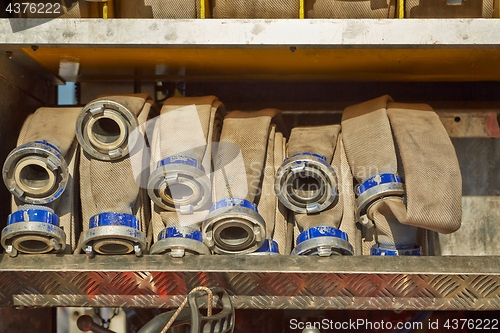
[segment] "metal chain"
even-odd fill
[[[208,297],[207,304],[207,315],[209,318],[212,314],[213,293],[212,292],[208,287],[200,286],[191,290],[183,301],[180,305],[179,307],[160,333],[166,333],[187,303],[188,301],[188,295],[196,291],[200,291],[202,290],[206,292]]]

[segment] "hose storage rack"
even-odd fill
[[[500,33],[500,19],[347,20],[176,20],[142,19],[97,20],[87,19],[0,19],[0,113],[4,121],[0,124],[1,162],[8,151],[14,147],[14,139],[26,114],[45,104],[54,104],[54,87],[66,81],[80,81],[88,87],[103,80],[155,81],[246,80],[259,82],[280,81],[344,81],[429,82],[448,81],[471,82],[500,82]],[[364,256],[319,258],[292,256],[194,256],[182,258],[148,255],[138,258],[132,255],[88,257],[84,255],[19,255],[16,259],[0,253],[0,306],[42,306],[173,307],[179,305],[185,294],[195,286],[222,287],[228,291],[236,308],[279,309],[377,309],[500,310],[500,226],[500,190],[498,186],[498,112],[500,106],[497,98],[495,106],[479,110],[464,106],[450,110],[436,109],[448,132],[456,144],[462,171],[466,170],[463,201],[463,231],[451,236],[428,234],[431,251],[439,255],[419,257],[372,257]],[[9,207],[7,191],[2,188],[0,218],[5,222]],[[472,153],[480,155],[482,160],[467,157]],[[299,117],[301,112],[290,112],[290,116]],[[139,63],[142,71],[134,70]]]

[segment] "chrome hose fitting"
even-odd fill
[[[295,212],[303,214],[307,214],[320,212],[326,209],[334,202],[338,195],[337,190],[337,180],[335,172],[331,165],[328,164],[325,157],[320,155],[308,152],[303,152],[286,159],[277,171],[274,186],[276,195],[281,203],[286,207]]]
[[[395,246],[391,247],[379,244],[375,244],[370,250],[370,255],[373,256],[421,256],[421,247],[417,246],[401,246],[399,247]]]
[[[292,255],[324,256],[341,255],[352,255],[354,251],[352,246],[349,242],[347,234],[340,230],[333,227],[325,226],[316,226],[302,232],[297,238],[297,245],[292,251]]]
[[[221,254],[244,254],[253,252],[261,247],[265,241],[266,233],[266,225],[264,220],[259,213],[255,204],[247,200],[230,198],[222,200],[214,204],[202,226],[203,239],[206,245],[216,253]]]
[[[88,255],[92,257],[95,253],[113,255],[118,254],[128,254],[134,252],[136,256],[142,256],[147,246],[146,236],[141,230],[140,224],[138,220],[134,215],[122,213],[106,212],[91,217],[89,223],[89,229],[83,234],[81,248]]]
[[[1,236],[1,244],[9,255],[15,257],[18,253],[35,254],[39,254],[64,251],[66,244],[66,235],[62,228],[59,227],[59,218],[50,207],[25,205],[19,207],[19,210],[9,215],[7,225],[2,231]]]
[[[365,226],[368,222],[368,220],[373,221],[373,213],[372,208],[381,200],[389,197],[392,199],[399,199],[403,201],[403,197],[405,193],[404,186],[400,177],[395,174],[380,174],[369,178],[356,188],[355,191],[357,196],[356,201],[357,208],[356,213],[356,220]]]
[[[149,179],[148,186],[148,194],[152,201],[160,207],[169,211],[177,211],[183,214],[190,214],[204,207],[209,201],[211,197],[211,186],[209,177],[206,175],[203,166],[195,158],[179,155],[166,158],[159,162],[157,167],[152,173]]]
[[[279,255],[279,249],[278,244],[277,242],[273,240],[268,238],[269,239],[266,239],[262,246],[259,248],[254,252],[249,254],[250,255]]]
[[[211,255],[210,251],[203,242],[201,231],[187,226],[185,227],[169,227],[165,229],[158,235],[158,239],[151,248],[150,253],[153,254],[167,254],[172,257],[179,258],[188,255]]]
[[[8,155],[3,166],[2,174],[5,185],[14,196],[24,202],[36,205],[41,205],[49,203],[60,197],[66,188],[69,176],[66,162],[58,148],[46,141],[35,141],[17,147]]]
[[[91,156],[97,159],[107,161],[120,159],[128,155],[130,150],[132,150],[137,142],[130,142],[132,138],[131,133],[138,125],[137,119],[129,109],[120,103],[110,100],[101,99],[87,104],[78,117],[76,125],[76,132],[77,138],[82,148]]]

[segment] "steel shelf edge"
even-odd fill
[[[151,272],[199,272],[242,273],[299,273],[306,274],[310,273],[343,274],[405,274],[500,275],[500,257],[494,256],[483,256],[465,257],[461,256],[411,257],[371,257],[367,256],[343,257],[327,257],[271,256],[264,258],[257,256],[238,255],[232,256],[194,256],[182,258],[174,258],[158,255],[146,255],[140,259],[133,256],[97,256],[91,259],[85,255],[21,255],[15,258],[0,254],[0,272],[13,271],[40,272],[50,271],[61,272],[84,272],[88,271],[97,272],[136,272],[140,271]]]

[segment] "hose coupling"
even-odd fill
[[[1,244],[9,255],[15,257],[18,253],[35,254],[39,254],[64,251],[66,244],[66,235],[62,228],[59,227],[59,218],[50,207],[25,205],[19,207],[19,210],[9,215],[6,227],[2,230],[1,237]]]
[[[136,256],[141,256],[146,249],[147,243],[146,236],[141,230],[140,224],[137,218],[133,215],[124,213],[110,212],[104,212],[91,217],[89,221],[89,230],[83,233],[81,249],[88,255],[92,257],[95,253],[112,255],[121,254],[127,254],[134,252]]]
[[[166,254],[176,258],[184,257],[186,255],[211,255],[210,251],[203,242],[201,231],[190,227],[184,226],[186,227],[168,227],[161,232],[158,236],[158,240],[153,245],[150,250],[151,254]]]
[[[177,211],[183,214],[190,214],[206,206],[211,197],[211,185],[210,180],[200,162],[191,157],[180,155],[176,155],[164,159],[158,163],[157,167],[152,173],[149,179],[148,186],[148,194],[152,201],[160,207],[169,211]]]
[[[59,149],[55,146],[44,140],[42,141],[34,141],[17,147],[10,152],[4,163],[2,173],[4,183],[11,193],[17,198],[26,203],[37,205],[41,205],[49,203],[59,198],[65,190],[69,176],[67,164]]]
[[[349,241],[346,233],[333,227],[327,226],[316,226],[304,231],[297,237],[296,246],[292,251],[293,255],[323,256],[342,255],[353,255],[353,248]]]
[[[217,202],[213,205],[206,219],[202,225],[203,238],[206,245],[216,253],[221,254],[243,254],[252,253],[263,245],[266,237],[266,225],[264,220],[258,212],[257,205],[247,200],[243,199],[228,198]]]
[[[332,166],[327,162],[325,157],[311,152],[303,152],[286,159],[277,171],[274,186],[275,192],[280,202],[286,207],[295,212],[303,214],[307,214],[320,212],[328,208],[338,198],[336,174]]]

